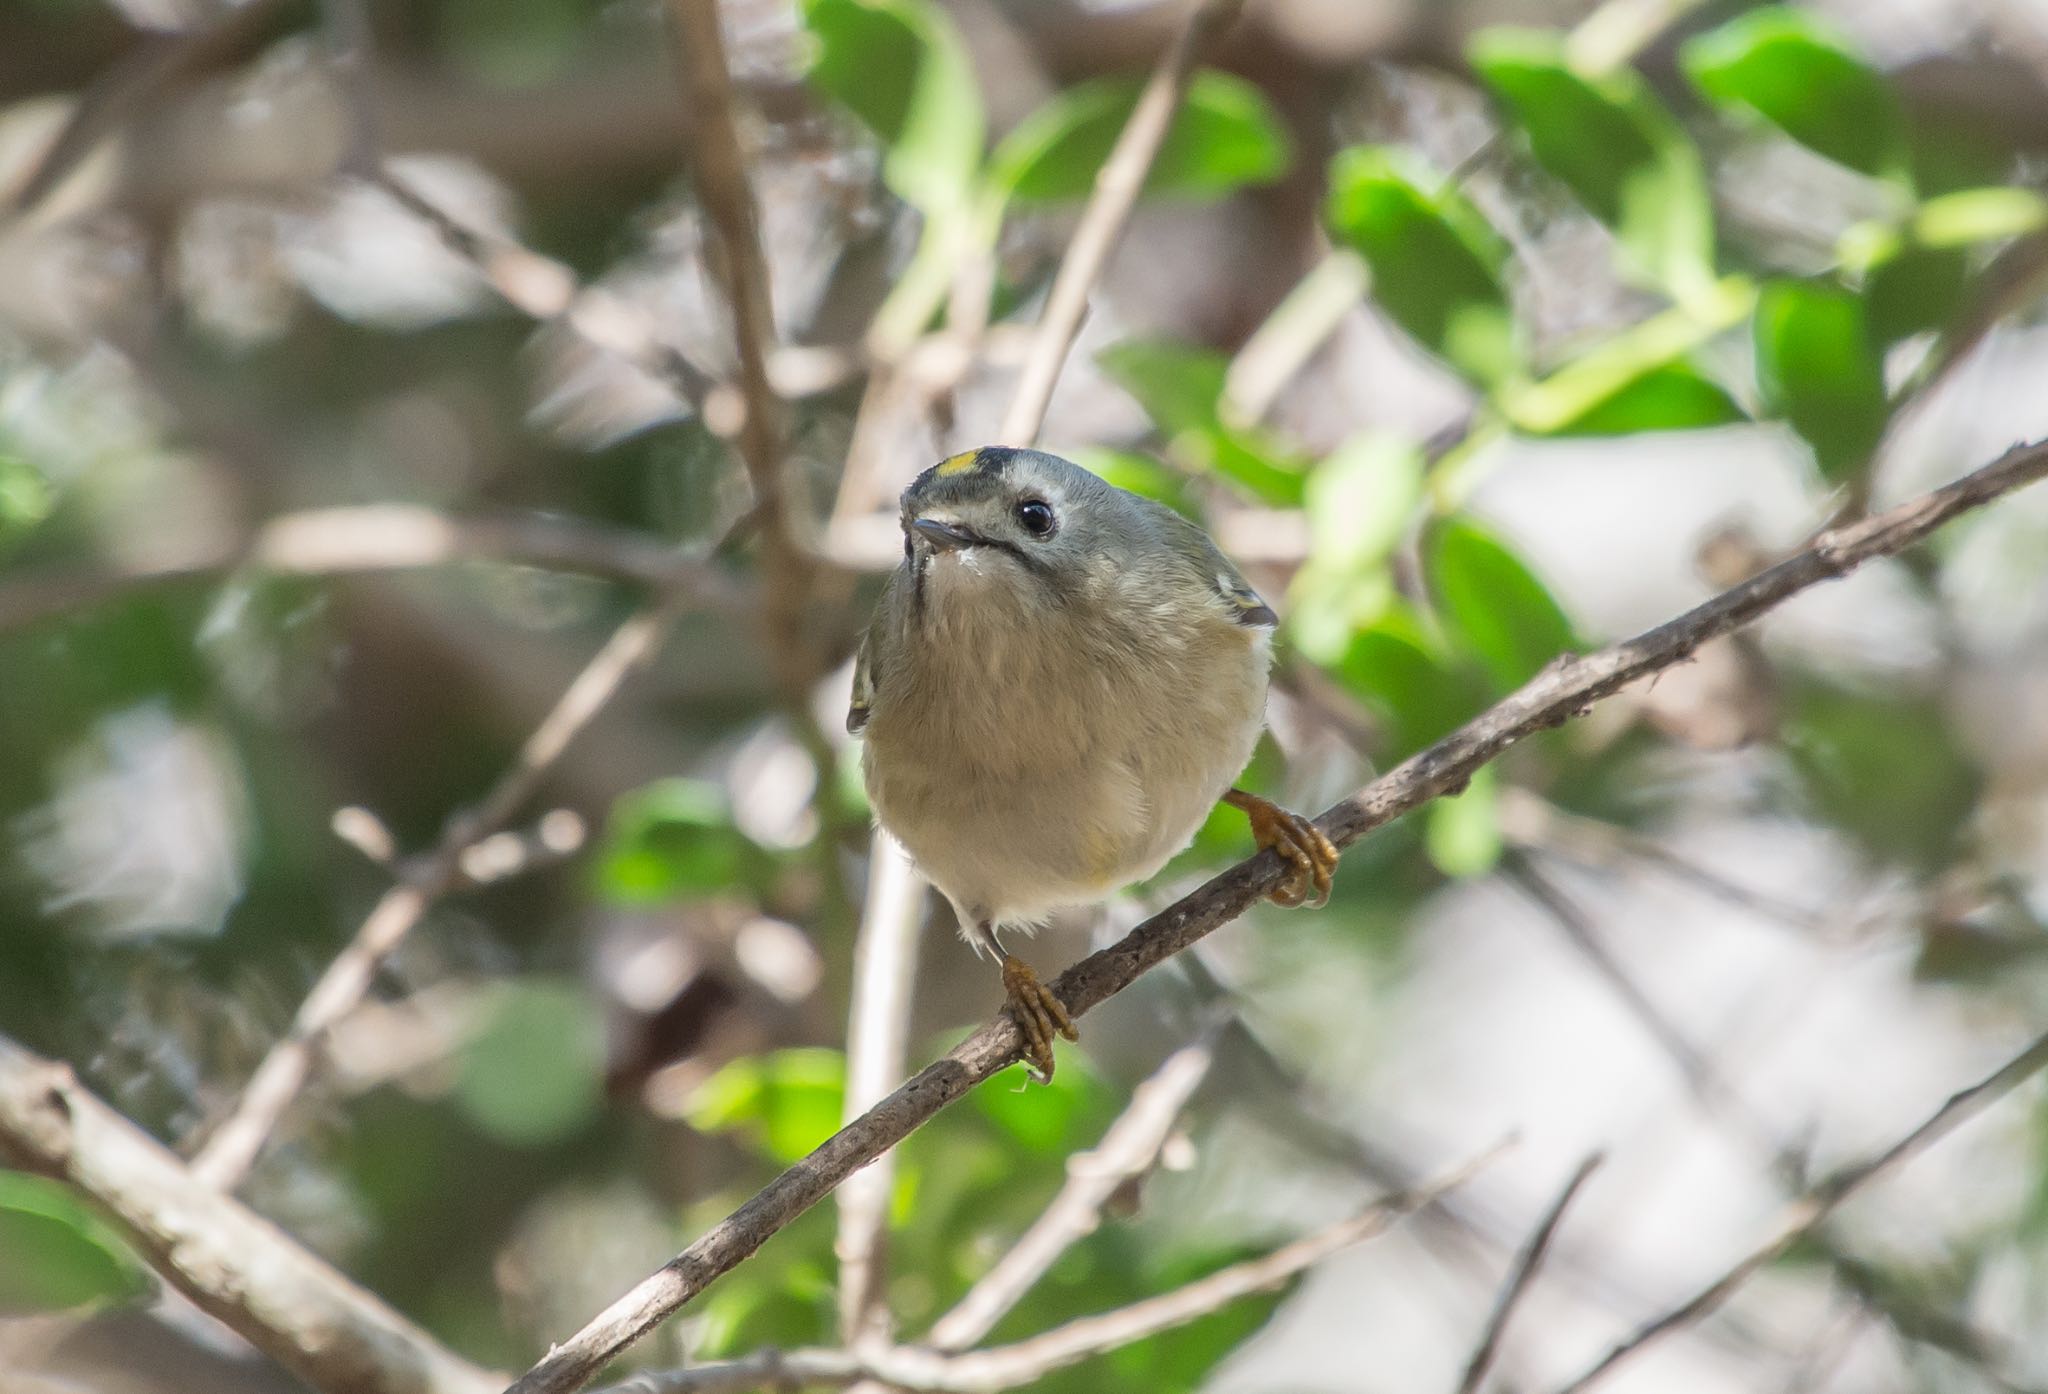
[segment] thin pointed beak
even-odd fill
[[[931,546],[938,551],[955,551],[978,544],[983,540],[974,533],[958,525],[927,517],[912,519],[909,526]]]

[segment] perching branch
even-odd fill
[[[1960,480],[1849,526],[1828,530],[1795,555],[1664,625],[1590,654],[1564,657],[1452,735],[1412,757],[1318,818],[1321,829],[1342,847],[1441,795],[1461,789],[1478,770],[1532,733],[1560,725],[1632,682],[1683,661],[1703,642],[1751,623],[1795,594],[1910,546],[1952,519],[2048,475],[2048,443],[2022,446]],[[994,1019],[785,1172],[533,1367],[513,1387],[517,1394],[554,1394],[579,1387],[612,1359],[869,1161],[1019,1056],[1020,1036],[1007,1015]],[[1280,882],[1284,867],[1276,854],[1263,851],[1223,873],[1059,976],[1051,986],[1076,1017],[1127,987],[1137,977],[1257,904]]]
[[[1651,1344],[1712,1314],[1750,1277],[1825,1222],[1834,1211],[1878,1176],[1918,1154],[2048,1066],[2048,1035],[2043,1035],[1985,1079],[1952,1095],[1942,1106],[1904,1137],[1871,1158],[1839,1170],[1789,1203],[1781,1212],[1768,1237],[1692,1297],[1637,1329],[1555,1394],[1574,1394],[1591,1387]]]
[[[41,1058],[0,1035],[0,1162],[67,1182],[111,1216],[154,1270],[203,1309],[316,1389],[351,1394],[485,1394],[501,1385],[502,1377],[467,1363],[260,1216],[190,1175],[178,1158],[80,1085],[69,1067]]]

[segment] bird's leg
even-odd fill
[[[1220,801],[1245,811],[1258,846],[1276,850],[1289,865],[1288,878],[1270,894],[1270,900],[1286,907],[1327,904],[1340,851],[1310,819],[1253,794],[1232,787]]]
[[[1025,1057],[1041,1083],[1051,1081],[1055,1068],[1053,1040],[1055,1033],[1073,1042],[1079,1036],[1067,1009],[1026,963],[1005,951],[997,939],[992,925],[984,920],[976,925],[976,938],[992,952],[998,962],[1008,1001],[1006,1006],[1025,1038]]]

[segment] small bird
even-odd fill
[[[1289,861],[1289,878],[1271,897],[1284,906],[1326,901],[1339,852],[1310,820],[1232,786],[1262,732],[1276,616],[1200,528],[1169,508],[1113,486],[1073,463],[1041,451],[988,447],[951,456],[918,476],[901,497],[904,558],[887,583],[856,660],[847,730],[865,736],[864,779],[874,814],[955,908],[963,938],[994,956],[1031,1064],[1042,1081],[1054,1075],[1053,1034],[1078,1039],[1063,1003],[996,937],[1003,927],[1028,931],[1055,909],[1094,902],[1151,875],[1188,844],[1217,801],[1245,810],[1256,840]]]

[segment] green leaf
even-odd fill
[[[1109,1090],[1085,1063],[1085,1057],[1074,1056],[1063,1062],[1054,1079],[1044,1086],[1022,1090],[1000,1087],[977,1089],[972,1096],[977,1110],[999,1129],[1008,1144],[1034,1156],[1066,1158],[1091,1145],[1115,1114]]]
[[[1556,656],[1578,647],[1572,624],[1545,587],[1505,544],[1471,520],[1451,519],[1436,528],[1426,555],[1426,574],[1446,631],[1483,665],[1499,691],[1512,689],[1526,682]]]
[[[803,0],[803,17],[816,45],[809,78],[875,132],[885,147],[883,178],[900,198],[930,216],[968,205],[984,148],[985,122],[978,81],[964,43],[948,15],[930,0]]]
[[[1985,778],[1960,743],[1940,700],[1897,692],[1864,693],[1818,682],[1801,685],[1790,694],[1783,742],[1802,778],[1806,798],[1814,813],[1849,834],[1874,857],[1888,864],[1903,862],[1930,872],[1952,865],[1968,839]]]
[[[1645,433],[1705,429],[1748,421],[1748,416],[1725,388],[1686,362],[1659,364],[1559,428],[1554,434],[1573,436],[1619,436]]]
[[[1967,253],[1958,249],[1906,246],[1871,267],[1865,276],[1863,291],[1868,332],[1874,347],[1890,345],[1918,333],[1942,329],[1952,322],[1965,303],[1971,263]]]
[[[1214,199],[1248,184],[1269,183],[1285,174],[1291,155],[1284,127],[1261,90],[1249,81],[1208,69],[1197,73],[1146,178],[1147,195],[1191,199]],[[1084,82],[1057,94],[1025,118],[997,146],[989,164],[989,185],[1001,196],[1024,203],[1045,204],[1085,199],[1144,88],[1143,80],[1110,77]]]
[[[1186,469],[1219,475],[1260,500],[1284,506],[1299,506],[1303,498],[1305,461],[1261,431],[1227,427],[1218,415],[1229,360],[1212,351],[1170,342],[1126,341],[1102,350],[1096,359],[1109,376],[1137,399],[1168,441],[1168,453]]]
[[[1913,239],[1922,246],[1938,248],[1967,247],[2032,234],[2048,226],[2048,201],[2030,189],[2003,186],[1960,190],[1926,200],[1913,217]]]
[[[1363,255],[1372,269],[1373,295],[1390,317],[1423,345],[1478,383],[1492,385],[1510,376],[1519,358],[1513,314],[1500,279],[1507,251],[1485,221],[1455,190],[1427,188],[1422,178],[1405,170],[1398,154],[1380,147],[1358,147],[1340,153],[1332,163],[1326,217],[1334,237]]]
[[[1114,486],[1156,501],[1199,521],[1200,512],[1188,494],[1186,477],[1148,455],[1136,452],[1097,446],[1080,446],[1063,452],[1076,463]]]
[[[1498,818],[1498,788],[1494,765],[1483,766],[1462,793],[1437,799],[1429,807],[1423,844],[1432,863],[1445,875],[1459,880],[1487,874],[1498,863],[1504,844]]]
[[[1425,461],[1413,443],[1392,433],[1368,432],[1347,440],[1313,469],[1304,497],[1311,535],[1310,565],[1350,575],[1383,562],[1405,534],[1421,495]]]
[[[506,983],[495,990],[480,1025],[463,1047],[455,1095],[459,1108],[485,1133],[514,1146],[538,1146],[568,1137],[589,1122],[599,1111],[605,1052],[604,1029],[597,1006],[582,987],[573,981],[536,978]]]
[[[43,522],[53,509],[55,500],[51,485],[44,475],[23,459],[0,449],[0,549],[5,547]]]
[[[1357,629],[1342,654],[1327,665],[1349,691],[1379,718],[1387,736],[1382,755],[1400,759],[1437,741],[1477,713],[1485,703],[1486,693],[1469,674],[1456,671],[1444,658],[1411,607],[1402,602],[1387,607],[1377,619]]]
[[[1593,215],[1614,230],[1625,254],[1638,272],[1684,301],[1713,284],[1714,228],[1707,176],[1696,148],[1638,75],[1629,69],[1593,77],[1574,72],[1566,60],[1563,42],[1550,32],[1506,29],[1483,32],[1470,46],[1473,67],[1527,135],[1534,158],[1574,193]]]
[[[716,785],[701,781],[676,778],[655,781],[622,797],[615,803],[596,862],[597,883],[605,898],[618,904],[643,905],[733,891],[759,883],[769,863],[767,855],[734,827],[723,792]]]
[[[1869,175],[1908,182],[1907,126],[1896,94],[1884,77],[1860,58],[1847,41],[1815,15],[1788,7],[1771,7],[1752,12],[1686,43],[1681,53],[1683,66],[1701,92],[1720,107],[1752,110],[1803,145],[1832,160]]]
[[[840,1127],[844,1103],[844,1057],[835,1050],[797,1047],[734,1060],[717,1071],[692,1093],[685,1106],[685,1117],[693,1126],[708,1132],[732,1132],[741,1135],[778,1165],[787,1166],[802,1158]]]
[[[1783,281],[1764,287],[1755,315],[1757,371],[1765,402],[1782,414],[1812,447],[1823,475],[1838,480],[1865,464],[1882,437],[1889,416],[1881,363],[1862,300],[1847,290],[1828,283]]]
[[[0,1171],[0,1317],[14,1317],[132,1299],[150,1292],[151,1282],[110,1229],[61,1183],[19,1172]]]

